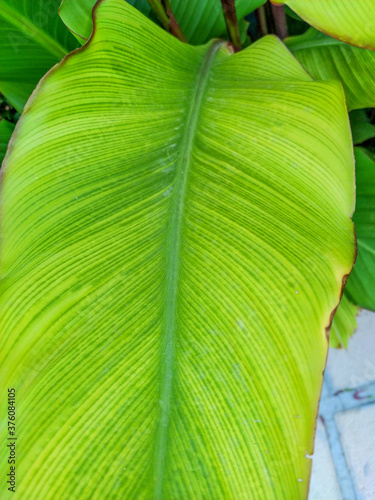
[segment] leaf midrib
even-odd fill
[[[70,51],[57,42],[54,38],[44,31],[38,26],[32,22],[26,17],[16,10],[3,2],[1,4],[1,17],[14,26],[28,38],[30,38],[44,48],[48,52],[57,57],[60,60]]]
[[[216,41],[211,46],[205,56],[196,80],[195,88],[188,112],[185,130],[182,140],[180,158],[176,165],[177,174],[173,191],[170,212],[170,220],[167,239],[168,256],[165,301],[165,318],[162,343],[160,406],[160,413],[156,439],[155,454],[155,475],[154,500],[161,500],[163,496],[163,486],[168,443],[169,425],[171,413],[171,402],[173,389],[175,356],[175,346],[177,330],[177,299],[180,265],[181,240],[187,183],[192,160],[192,154],[199,116],[211,66],[219,49],[226,42]]]

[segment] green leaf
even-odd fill
[[[347,348],[349,339],[354,333],[357,327],[356,317],[358,310],[357,306],[352,303],[345,290],[340,303],[340,304],[335,314],[330,332],[329,342],[330,348]]]
[[[360,144],[370,139],[375,139],[375,125],[371,123],[371,122],[367,114],[366,110],[362,109],[360,110],[356,110],[349,113],[351,128],[352,132],[353,142],[355,145]]]
[[[1,119],[0,122],[0,165],[3,160],[7,149],[10,138],[14,130],[15,126],[14,124],[5,119]]]
[[[60,0],[36,1],[14,0],[0,0],[0,64],[1,68],[0,81],[0,90],[8,99],[17,110],[22,111],[24,105],[40,79],[50,68],[58,62],[70,51],[77,47],[77,42],[61,21],[57,12]]]
[[[286,4],[299,16],[317,29],[331,36],[349,44],[364,48],[375,50],[375,0],[359,0],[355,1],[351,0],[272,0],[272,3],[279,4]]]
[[[196,45],[205,43],[211,39],[217,37],[226,36],[226,26],[223,14],[220,0],[191,0],[187,1],[175,0],[171,0],[171,7],[179,24],[189,43]],[[63,0],[59,11],[62,19],[71,31],[81,38],[81,43],[84,43],[90,37],[92,30],[92,10],[97,0]],[[267,0],[236,0],[236,5],[237,17],[239,21],[265,3]],[[132,5],[133,5],[145,15],[151,16],[152,12],[147,0],[127,0]],[[246,25],[241,23],[241,29]]]
[[[302,35],[285,39],[284,42],[314,79],[328,80],[333,79],[339,79],[343,83],[349,109],[355,109],[375,106],[375,52],[351,46],[328,36],[311,27],[307,32]]]
[[[95,34],[88,44],[65,59],[43,79],[20,120],[3,170],[1,231],[2,289],[0,300],[2,395],[12,386],[16,389],[18,446],[16,494],[6,491],[2,480],[1,499],[147,499],[304,499],[307,494],[315,423],[328,345],[326,334],[332,314],[340,299],[343,277],[350,271],[354,257],[354,233],[350,216],[354,207],[354,169],[350,132],[342,86],[336,82],[314,82],[276,36],[268,36],[233,56],[226,43],[215,41],[199,48],[180,42],[121,0],[104,0],[97,5]],[[0,450],[1,471],[8,470],[6,448]],[[6,418],[6,399],[1,397],[1,417]],[[4,419],[0,437],[5,441]]]
[[[356,262],[354,266],[353,271],[348,280],[346,289],[349,296],[354,303],[367,309],[375,310],[375,289],[374,285],[375,281],[375,158],[369,151],[363,148],[355,147],[356,174],[356,209],[353,218],[355,225],[357,237],[358,253]]]

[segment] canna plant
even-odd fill
[[[13,132],[2,167],[1,266],[1,439],[12,444],[0,450],[1,469],[9,474],[0,483],[1,499],[194,500],[298,500],[307,498],[316,418],[328,346],[345,346],[354,329],[357,307],[375,309],[374,215],[375,197],[372,115],[375,59],[371,15],[375,10],[374,0],[362,0],[355,9],[348,0],[289,0],[289,10],[260,0],[184,1],[64,0],[57,15],[58,1],[1,0],[1,93],[22,114],[13,133],[16,114],[1,121],[2,149]],[[280,40],[274,35],[298,24],[306,32]],[[353,136],[355,144],[357,191],[355,191]]]

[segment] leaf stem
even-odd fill
[[[256,15],[261,36],[265,36],[269,33],[267,19],[266,13],[264,4],[256,10]]]
[[[175,17],[170,4],[170,0],[147,0],[159,20],[164,28],[173,35],[181,41],[186,43],[187,40],[180,27]]]
[[[227,29],[230,40],[237,51],[241,49],[241,42],[238,22],[236,13],[235,2],[234,0],[221,0],[224,15]]]
[[[275,29],[275,33],[281,40],[285,39],[288,35],[288,31],[285,13],[283,5],[277,5],[271,3],[271,8]]]
[[[170,32],[181,41],[187,43],[187,40],[179,25],[173,12],[172,8],[170,4],[170,0],[161,0],[165,9],[165,11],[169,19],[169,22]]]

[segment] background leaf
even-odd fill
[[[10,138],[14,130],[15,126],[14,124],[5,119],[1,119],[0,122],[0,165],[4,158]]]
[[[351,46],[328,36],[311,27],[305,34],[285,39],[284,42],[301,63],[314,78],[320,80],[339,79],[343,83],[349,109],[354,109],[370,107],[375,107],[375,52]]]
[[[375,0],[361,0],[359,1],[347,0],[273,0],[271,1],[276,4],[286,4],[299,16],[311,25],[323,32],[337,39],[356,46],[375,50]]]
[[[1,489],[1,499],[40,500],[60,498],[139,499],[185,498],[290,500],[306,498],[308,486],[315,420],[327,351],[327,330],[341,293],[342,278],[350,271],[354,255],[353,226],[350,218],[354,205],[354,173],[350,132],[343,91],[338,82],[314,82],[276,36],[266,37],[234,56],[221,41],[196,48],[178,41],[121,0],[104,0],[98,4],[96,34],[83,49],[72,54],[43,79],[17,126],[13,147],[5,163],[2,190],[2,293],[0,297],[2,393],[9,387],[16,387],[18,426],[22,435],[16,494]],[[0,448],[1,470],[5,470],[7,457],[5,447]],[[6,417],[6,398],[0,398],[2,419]]]
[[[348,280],[346,290],[349,296],[354,303],[367,309],[375,310],[375,289],[374,285],[375,281],[375,166],[374,155],[364,148],[355,147],[356,173],[356,209],[353,218],[355,225],[357,237],[358,252],[357,259],[352,272]]]
[[[287,5],[284,5],[284,11],[286,15],[287,27],[289,36],[295,36],[303,34],[307,31],[310,25],[307,23],[290,9]]]
[[[24,105],[40,79],[50,68],[58,62],[69,52],[77,47],[77,42],[64,25],[58,15],[58,8],[60,0],[37,1],[19,0],[0,0],[0,90],[8,99],[17,110],[22,111]]]
[[[349,339],[357,328],[356,317],[358,309],[357,303],[369,309],[375,310],[375,299],[373,283],[375,278],[375,240],[374,236],[375,222],[375,167],[373,155],[363,148],[355,148],[357,187],[357,194],[356,211],[353,218],[356,222],[356,227],[358,250],[357,261],[354,266],[352,274],[349,276],[348,283],[337,311],[334,317],[330,334],[330,347],[347,347]]]
[[[62,20],[65,24],[77,38],[81,44],[85,43],[91,35],[93,26],[92,17],[92,10],[98,0],[62,0],[59,10],[59,14]],[[136,8],[145,15],[149,17],[152,15],[152,10],[150,5],[147,0],[124,0]]]
[[[370,139],[375,139],[375,125],[371,121],[365,109],[351,111],[349,115],[352,133],[353,141],[354,145],[361,144]]]
[[[220,0],[191,0],[187,1],[177,0],[171,0],[172,9],[179,24],[189,43],[196,45],[205,43],[211,39],[217,37],[226,36],[226,27]],[[81,36],[83,44],[88,39],[92,31],[92,18],[91,11],[97,0],[63,0],[60,10],[60,15],[62,19],[71,31]],[[239,21],[263,4],[267,0],[236,0],[236,5],[237,17]],[[129,0],[127,1],[147,16],[151,16],[152,12],[147,1],[143,0]],[[247,26],[241,22],[241,28]],[[242,39],[244,39],[243,32]]]

